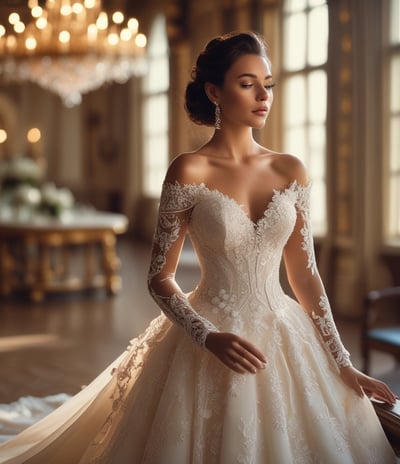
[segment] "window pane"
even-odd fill
[[[291,126],[305,123],[306,99],[306,84],[304,76],[296,76],[294,77],[288,78],[285,84],[285,96],[284,100],[285,104],[285,117],[287,125]]]
[[[306,143],[305,132],[302,126],[301,128],[295,128],[287,130],[284,149],[285,151],[294,155],[301,159],[306,164]]]
[[[390,126],[390,171],[400,171],[400,116],[392,119]],[[400,207],[400,198],[398,198],[399,209]]]
[[[390,38],[391,43],[395,44],[396,43],[400,43],[400,0],[392,0],[391,3],[391,12],[390,16],[391,20],[390,29],[391,29]]]
[[[287,0],[286,2],[285,0],[284,11],[287,12],[296,12],[304,10],[306,6],[306,0]]]
[[[305,49],[306,41],[306,15],[303,13],[299,13],[288,16],[284,22],[285,43],[284,48],[284,66],[286,70],[291,71],[303,68],[305,64],[306,53]]]
[[[152,128],[149,132],[154,133],[167,132],[168,128],[168,103],[167,96],[163,94],[149,97],[144,107],[145,108],[144,121],[146,128]]]
[[[327,103],[326,99],[327,91],[327,84],[326,75],[325,71],[318,70],[310,73],[308,80],[308,102],[309,118],[310,122],[315,123],[320,123],[325,121],[326,117],[326,107]]]
[[[325,174],[325,145],[326,141],[325,130],[325,125],[319,125],[310,127],[309,134],[309,149],[311,162],[309,167],[310,175],[312,179],[322,179]]]
[[[312,9],[309,14],[309,19],[308,30],[309,34],[308,41],[308,65],[316,66],[325,63],[327,59],[328,24],[328,9],[326,5]]]
[[[391,201],[389,207],[389,237],[400,237],[400,206],[399,202],[400,196],[400,175],[398,176],[393,176],[390,180],[390,188],[389,193]]]
[[[168,59],[168,56],[163,56],[156,59],[150,60],[149,70],[147,74],[144,79],[144,84],[147,91],[150,92],[163,91],[168,89],[169,85]]]
[[[318,6],[323,5],[326,3],[326,0],[308,0],[308,4],[310,7],[314,7]]]
[[[390,69],[391,69],[390,78],[391,95],[390,96],[390,110],[393,114],[393,112],[400,112],[400,55],[392,57]]]
[[[326,188],[325,184],[324,179],[313,179],[311,201],[312,222],[313,230],[314,235],[324,235],[326,232]]]

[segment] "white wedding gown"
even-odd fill
[[[294,182],[284,190],[275,192],[262,217],[255,224],[235,200],[204,185],[164,183],[149,279],[151,293],[164,311],[150,325],[143,335],[133,340],[127,350],[92,383],[49,415],[0,447],[0,463],[59,464],[91,463],[124,464],[385,464],[397,462],[368,398],[360,398],[340,380],[338,367],[350,364],[349,357],[335,329],[328,303],[315,266],[308,210],[309,187],[303,187]],[[239,334],[260,349],[267,359],[267,367],[254,375],[234,373],[203,347],[209,331],[229,331]],[[315,275],[315,291],[310,292],[306,309],[284,294],[279,282],[279,269],[286,242],[293,249],[298,248],[298,260],[304,264],[304,273]],[[182,293],[176,283],[169,263],[174,254],[179,254],[183,235],[188,230],[200,263],[202,275],[199,285],[188,296]]]

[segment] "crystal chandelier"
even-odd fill
[[[146,37],[138,31],[139,23],[134,17],[126,20],[121,10],[108,14],[102,10],[101,0],[46,0],[43,9],[37,0],[28,0],[30,18],[24,22],[18,13],[14,12],[9,15],[7,24],[0,25],[0,75],[4,80],[31,81],[59,95],[67,107],[81,104],[83,94],[100,87],[107,82],[125,83],[133,75],[143,75],[146,71],[146,59],[145,55]]]

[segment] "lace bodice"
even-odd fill
[[[309,204],[310,186],[305,187],[294,181],[286,189],[275,191],[261,218],[253,222],[242,207],[233,199],[217,190],[211,190],[204,184],[194,184],[164,183],[160,204],[158,224],[155,235],[149,278],[149,287],[152,295],[169,318],[180,325],[203,348],[208,334],[213,331],[240,331],[247,324],[251,324],[254,330],[261,331],[268,322],[268,312],[285,312],[286,298],[279,281],[279,269],[285,247],[290,250],[290,261],[302,266],[302,273],[309,273],[313,285],[310,294],[301,302],[315,325],[327,348],[339,366],[350,365],[349,355],[343,346],[335,327],[325,292],[316,268],[309,214]],[[181,291],[174,278],[177,263],[186,232],[189,233],[201,267],[201,281],[189,297]]]

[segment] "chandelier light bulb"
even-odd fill
[[[122,41],[129,42],[132,38],[133,35],[131,30],[129,28],[126,28],[122,29],[120,34],[120,38]]]
[[[107,13],[102,11],[99,15],[96,22],[96,25],[99,30],[106,30],[108,27],[108,20]]]
[[[117,11],[113,13],[112,18],[113,22],[116,24],[122,24],[124,20],[124,16],[122,12],[118,11]]]
[[[84,10],[84,6],[80,3],[77,2],[72,5],[72,12],[78,15],[82,13]]]
[[[117,45],[119,41],[119,37],[118,34],[113,32],[114,33],[110,33],[107,38],[107,42],[112,46],[116,46]]]
[[[42,16],[36,20],[36,27],[41,30],[45,29],[48,23],[46,18],[43,16]]]
[[[135,18],[130,18],[128,21],[127,25],[129,29],[134,33],[132,34],[136,34],[138,30],[138,26],[139,24],[137,19]]]
[[[6,142],[7,138],[7,134],[6,130],[2,129],[0,129],[0,143],[2,143]]]
[[[9,15],[8,20],[11,25],[15,25],[16,24],[20,21],[20,17],[18,13],[14,12],[13,12]]]
[[[85,8],[90,9],[94,8],[95,6],[96,1],[94,0],[85,0],[84,3]]]
[[[35,38],[31,36],[29,38],[28,36],[26,40],[25,41],[25,46],[27,50],[31,51],[35,50],[37,46],[37,42]]]
[[[20,21],[16,23],[13,28],[16,33],[20,34],[24,32],[25,30],[25,24],[22,22]]]
[[[27,132],[27,138],[28,142],[33,143],[37,143],[41,138],[41,132],[38,128],[34,127]]]
[[[32,8],[31,13],[32,17],[37,18],[38,18],[42,15],[43,11],[43,9],[39,6],[34,6],[36,7]]]
[[[69,42],[70,40],[70,35],[69,31],[64,30],[59,33],[59,39],[60,43],[65,44]]]
[[[9,24],[0,25],[0,78],[5,81],[31,81],[60,96],[67,107],[78,105],[82,102],[82,95],[100,87],[109,82],[124,83],[134,76],[141,76],[147,72],[147,60],[145,51],[146,37],[139,32],[139,21],[135,18],[125,18],[123,11],[119,10],[109,14],[102,9],[102,0],[27,0],[31,16],[30,20],[22,22],[18,13],[14,12],[8,17]]]
[[[135,42],[138,47],[143,48],[146,46],[147,40],[145,35],[141,33],[138,33],[135,38]]]

